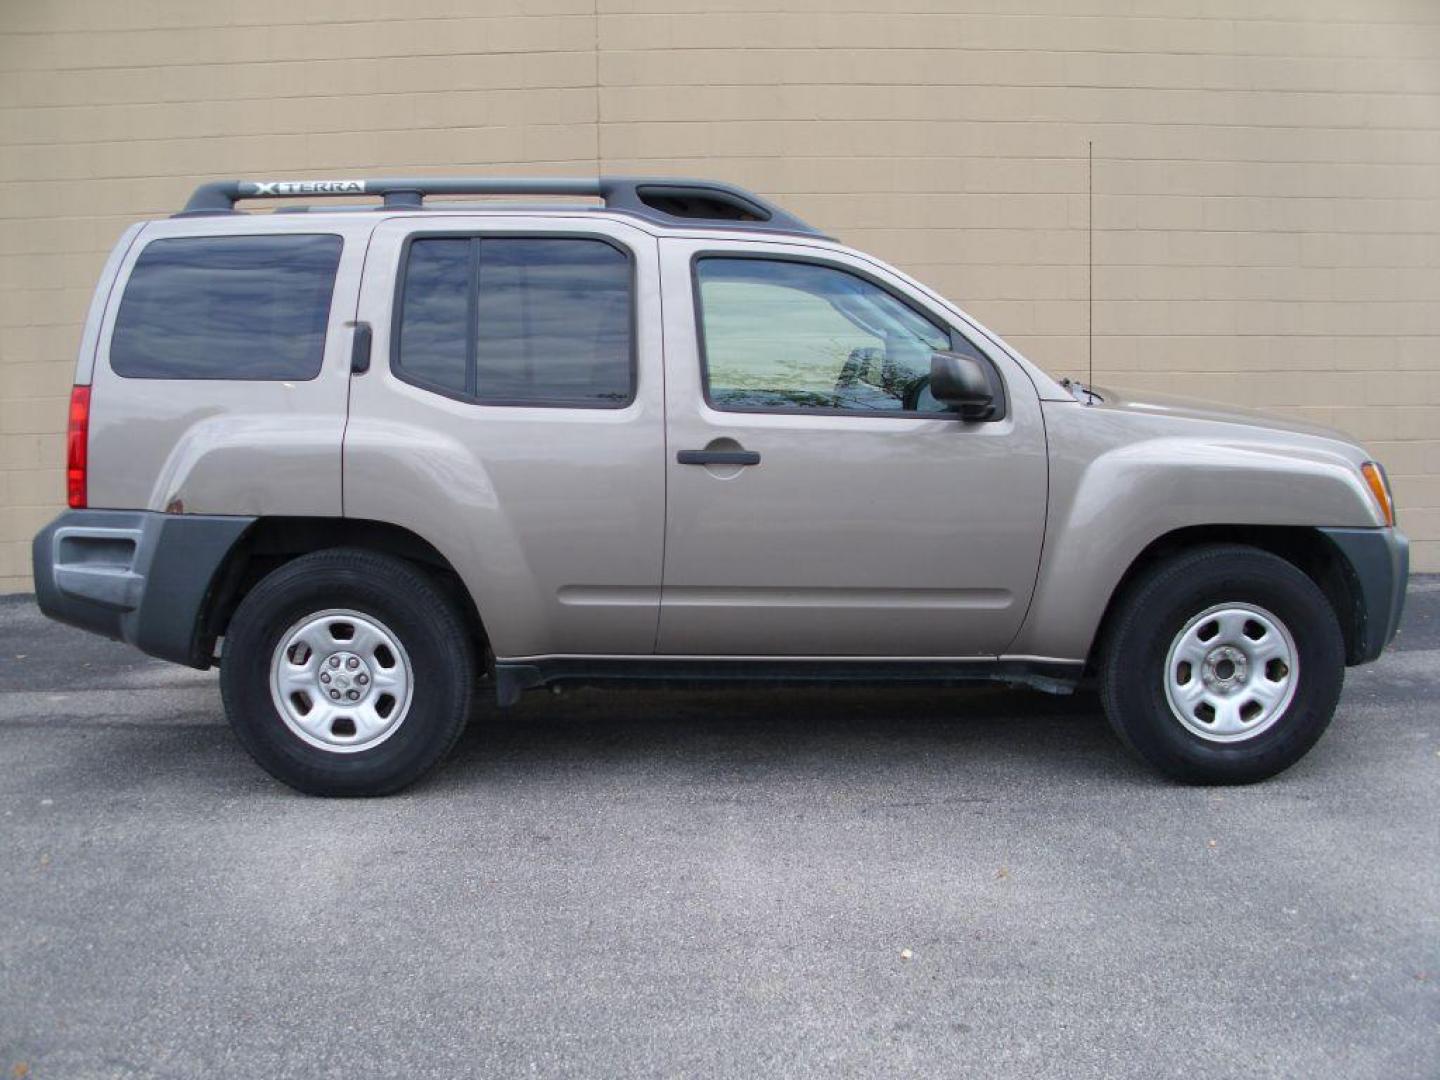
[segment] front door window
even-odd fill
[[[834,267],[792,260],[704,256],[696,264],[706,397],[713,408],[730,411],[836,410],[874,413],[939,412],[946,408],[927,392],[931,353],[952,347],[949,333],[863,277]]]

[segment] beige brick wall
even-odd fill
[[[0,590],[28,589],[28,538],[59,506],[65,402],[83,310],[106,250],[129,220],[174,211],[198,180],[231,175],[339,175],[388,172],[677,172],[740,181],[931,282],[1058,374],[1083,372],[1086,350],[1086,141],[1094,141],[1096,381],[1205,396],[1309,416],[1352,432],[1389,465],[1419,569],[1440,570],[1440,1],[1418,0],[251,0],[236,6],[176,0],[0,0]]]

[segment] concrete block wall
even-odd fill
[[[64,413],[81,319],[104,254],[129,220],[173,212],[199,180],[229,176],[342,176],[400,172],[575,173],[639,171],[704,175],[743,183],[933,284],[1057,374],[1085,372],[1091,312],[1087,289],[1087,143],[1093,143],[1094,363],[1097,382],[1201,396],[1310,417],[1360,437],[1389,468],[1418,569],[1440,570],[1440,4],[1430,0],[417,0],[256,0],[230,7],[171,0],[0,0],[0,590],[28,589],[28,539],[61,502]]]

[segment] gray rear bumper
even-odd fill
[[[1354,636],[1347,662],[1353,665],[1375,660],[1395,636],[1402,616],[1409,569],[1408,539],[1393,528],[1327,528],[1319,530],[1333,542],[1345,558],[1350,570],[1350,581],[1357,608],[1353,615]]]
[[[164,514],[140,511],[74,510],[63,513],[36,535],[31,549],[37,601],[43,613],[53,619],[135,645],[150,655],[202,668],[210,664],[209,642],[203,640],[200,613],[227,553],[255,518]]]

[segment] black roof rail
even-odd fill
[[[645,217],[666,224],[695,222],[737,228],[819,235],[819,231],[783,209],[742,188],[721,182],[681,178],[618,176],[591,177],[484,177],[480,178],[424,177],[339,180],[213,181],[196,187],[180,216],[231,213],[239,200],[271,198],[381,196],[385,209],[420,209],[429,195],[514,196],[576,196],[602,199],[606,208]]]

